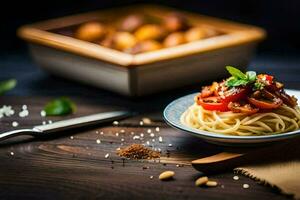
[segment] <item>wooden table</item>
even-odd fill
[[[195,179],[203,174],[197,171],[189,164],[191,160],[223,151],[223,147],[211,145],[185,133],[175,130],[164,123],[161,114],[162,109],[167,103],[181,95],[196,91],[198,87],[191,87],[180,90],[138,99],[129,99],[104,91],[56,78],[46,76],[39,71],[33,69],[29,72],[20,68],[19,73],[14,74],[19,80],[19,88],[13,91],[11,96],[0,97],[0,105],[12,105],[16,112],[14,116],[0,119],[0,132],[14,129],[10,123],[17,120],[20,128],[33,126],[49,120],[56,121],[67,118],[123,108],[133,108],[140,111],[141,115],[120,121],[119,125],[107,124],[87,129],[62,133],[43,138],[19,137],[1,143],[0,150],[1,163],[0,168],[0,199],[256,199],[283,199],[287,198],[274,189],[259,184],[252,180],[241,175],[238,181],[233,180],[234,173],[230,171],[225,173],[211,175],[210,179],[216,179],[220,186],[213,188],[199,188],[194,186]],[[145,143],[149,141],[155,148],[161,148],[162,156],[160,160],[139,161],[122,159],[116,155],[116,149],[134,143]],[[68,95],[77,103],[78,109],[75,114],[65,117],[41,117],[40,112],[45,104],[55,96]],[[30,63],[27,58],[22,57],[6,66],[15,66],[7,70],[0,78],[7,77],[20,67],[15,62]],[[158,175],[165,170],[173,170],[176,174],[174,180],[165,182],[158,180]],[[273,72],[281,77],[300,76],[287,70],[284,74],[284,68],[274,68]],[[18,117],[18,113],[24,104],[28,106],[30,116],[23,118]],[[145,116],[152,120],[151,124],[140,125],[140,121]],[[144,140],[133,140],[133,135],[144,134]],[[299,78],[297,82],[292,80],[287,84],[299,87]],[[245,189],[241,186],[247,182],[251,188]],[[148,132],[149,129],[156,135],[152,138]],[[162,136],[163,142],[158,142],[158,136]],[[109,158],[105,158],[105,154],[109,154]],[[96,143],[98,138],[102,143]],[[159,133],[155,130],[159,126]],[[31,69],[31,63],[28,68]]]

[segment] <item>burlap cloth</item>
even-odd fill
[[[242,166],[235,168],[235,172],[243,174],[260,182],[277,188],[283,193],[288,195],[292,195],[296,199],[300,199],[300,137],[294,138],[287,141],[276,144],[269,147],[259,148],[249,152],[249,162],[242,164]]]

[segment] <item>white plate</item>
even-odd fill
[[[198,93],[194,93],[180,98],[170,103],[165,109],[163,114],[166,122],[172,126],[180,130],[185,131],[194,135],[201,138],[206,141],[212,143],[224,145],[241,145],[258,144],[271,142],[289,139],[290,138],[295,137],[300,135],[300,130],[284,133],[274,135],[252,136],[239,136],[227,135],[219,134],[211,132],[199,130],[194,128],[188,127],[180,122],[180,117],[185,110],[194,103],[194,96]],[[294,90],[285,90],[290,95],[294,95],[298,99],[300,99],[300,91]]]

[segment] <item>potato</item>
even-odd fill
[[[118,28],[120,31],[133,32],[136,30],[145,23],[145,20],[143,15],[133,14],[131,15],[129,15],[123,20],[122,21]]]
[[[142,41],[137,43],[133,48],[127,50],[126,52],[134,54],[145,52],[147,52],[157,50],[162,48],[162,45],[158,42],[154,40],[145,40],[147,41]]]
[[[176,33],[171,33],[171,34],[167,36],[163,42],[163,44],[165,47],[169,47],[176,46],[180,44],[182,44],[186,42],[184,34],[181,32],[174,32]]]
[[[206,37],[206,30],[204,28],[200,27],[194,27],[185,32],[185,40],[188,42],[190,42],[202,39]]]
[[[162,39],[165,35],[166,33],[164,29],[161,26],[152,24],[148,24],[143,26],[138,29],[137,30],[134,34],[138,41],[151,40],[158,40]]]
[[[136,39],[131,33],[127,32],[118,32],[114,34],[113,40],[113,44],[114,48],[118,49],[119,50],[124,50],[132,47],[137,43]]]
[[[172,32],[182,31],[187,29],[189,25],[187,20],[182,14],[178,13],[171,13],[165,17],[163,23],[163,24],[167,31]]]
[[[88,22],[79,26],[75,33],[75,37],[79,39],[91,42],[95,42],[95,41],[99,40],[104,37],[106,33],[106,29],[104,25],[98,22]]]

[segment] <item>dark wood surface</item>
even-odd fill
[[[43,138],[19,137],[2,142],[0,146],[0,199],[284,199],[289,198],[280,194],[277,190],[261,185],[250,179],[241,175],[238,181],[233,180],[234,173],[231,171],[209,176],[218,181],[219,186],[214,188],[198,188],[194,186],[194,180],[203,174],[197,171],[189,164],[191,160],[224,151],[223,147],[208,144],[192,136],[169,127],[164,122],[161,115],[162,108],[172,100],[182,95],[196,91],[198,87],[189,87],[165,93],[137,99],[130,99],[105,91],[49,76],[36,69],[28,58],[23,56],[9,56],[2,59],[0,64],[4,73],[0,74],[1,79],[12,77],[17,77],[19,83],[18,87],[7,95],[0,97],[0,105],[12,105],[16,112],[14,116],[0,119],[0,132],[14,129],[11,124],[14,120],[20,123],[18,128],[34,126],[49,120],[56,121],[67,118],[122,108],[130,108],[139,111],[140,115],[121,121],[118,126],[114,126],[110,123],[88,129],[72,131],[58,134]],[[277,62],[267,62],[271,60],[255,59],[256,69],[263,71],[270,71],[286,82],[289,88],[300,88],[298,58],[286,60],[277,60]],[[152,142],[148,129],[152,130],[155,134],[155,147],[162,149],[162,156],[160,160],[143,161],[123,160],[115,154],[116,148],[136,143]],[[70,96],[78,106],[78,111],[73,115],[65,117],[53,117],[41,118],[40,112],[46,102],[55,97],[63,95]],[[174,170],[176,174],[174,180],[166,182],[158,181],[158,175],[165,170]],[[30,116],[23,118],[18,117],[18,113],[24,104],[28,106]],[[150,124],[141,126],[138,122],[144,117],[148,117],[154,122]],[[144,141],[133,140],[132,132],[136,134],[145,133]],[[241,186],[247,182],[251,188],[245,189]],[[163,143],[158,143],[158,136],[163,136]],[[160,132],[155,132],[155,127],[160,127]],[[107,153],[111,154],[109,158],[104,158]],[[95,143],[97,139],[101,140],[100,144]],[[284,67],[290,62],[290,68]],[[266,66],[259,69],[259,65]],[[177,163],[184,166],[177,167]],[[115,136],[118,131],[119,136]]]

